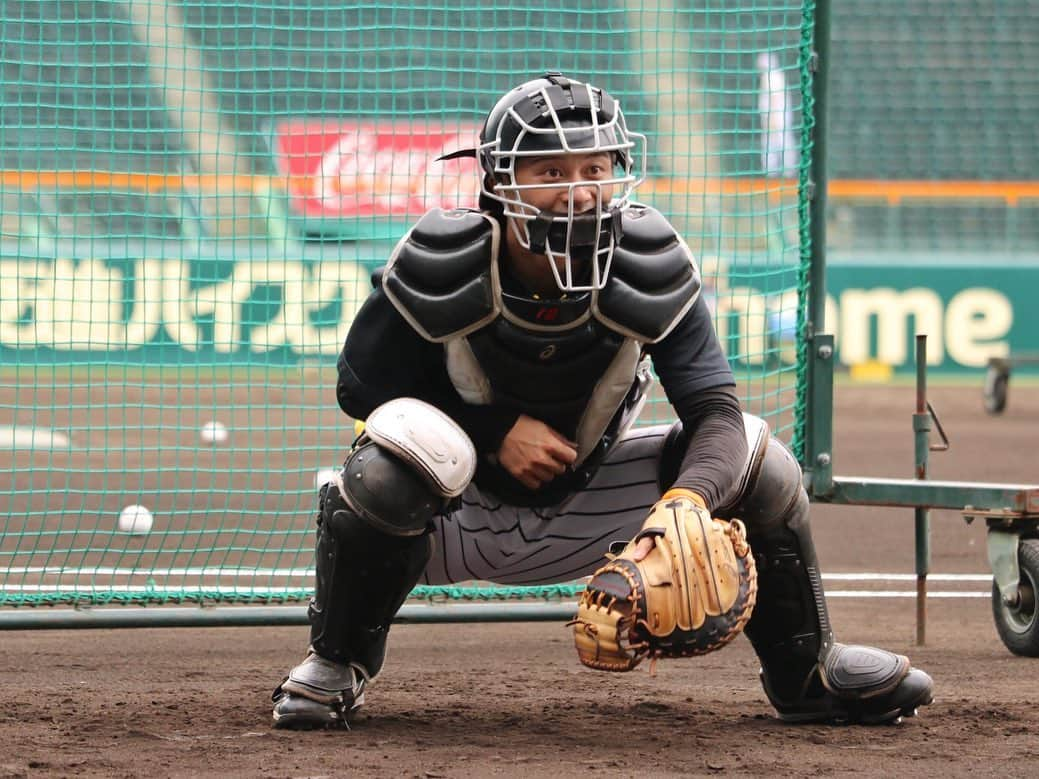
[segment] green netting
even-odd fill
[[[649,135],[650,179],[639,195],[674,220],[703,265],[705,288],[748,409],[765,417],[781,437],[799,447],[804,367],[798,364],[809,253],[805,193],[811,154],[810,48],[814,2],[767,0],[672,2],[665,0],[455,0],[352,2],[340,0],[151,0],[147,2],[6,0],[0,7],[3,121],[0,125],[0,605],[298,601],[311,594],[315,488],[342,459],[354,435],[334,399],[335,357],[374,270],[409,223],[431,205],[467,204],[475,179],[471,171],[431,165],[436,152],[465,142],[497,95],[518,82],[554,69],[603,86],[623,102],[630,126]],[[136,503],[150,508],[155,524],[145,535],[117,530],[119,511]],[[644,413],[644,424],[672,418],[659,396]],[[215,420],[229,432],[226,440],[205,440],[202,431]]]

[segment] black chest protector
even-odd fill
[[[623,237],[615,248],[605,288],[558,299],[520,297],[503,292],[498,261],[501,236],[497,220],[476,210],[434,211],[427,213],[397,246],[381,279],[385,292],[403,317],[427,340],[444,343],[448,374],[462,398],[471,403],[501,403],[540,419],[579,443],[579,460],[588,454],[622,411],[638,403],[648,381],[638,379],[643,344],[662,340],[694,303],[700,289],[699,273],[687,247],[664,217],[652,208],[637,206],[623,213]]]

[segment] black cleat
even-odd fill
[[[303,662],[294,668],[273,693],[273,727],[280,729],[310,730],[315,729],[348,728],[364,701],[364,694],[369,678],[361,666],[354,664],[347,665],[327,660],[311,652]]]
[[[931,704],[933,700],[933,681],[927,673],[911,667],[906,657],[870,647],[835,644],[811,674],[800,697],[795,700],[783,700],[774,695],[764,674],[762,678],[766,693],[782,721],[796,723],[861,724],[867,725],[897,724],[905,717],[915,716],[919,707]]]
[[[301,696],[286,692],[279,687],[274,697],[273,718],[273,727],[277,729],[304,730],[335,729],[349,729],[350,725],[363,702],[363,694],[359,700],[351,700],[348,706],[346,701],[331,703],[320,702]]]

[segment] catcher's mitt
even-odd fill
[[[579,602],[577,617],[572,622],[579,659],[590,668],[624,672],[637,666],[646,657],[674,657],[704,654],[727,644],[744,628],[751,614],[757,595],[757,574],[742,521],[712,519],[699,496],[689,490],[670,490],[654,506],[636,538],[592,576]],[[640,562],[633,559],[639,539],[654,536],[654,548]]]

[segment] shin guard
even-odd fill
[[[880,724],[898,721],[933,701],[932,680],[925,672],[911,667],[907,657],[871,647],[842,645],[835,642],[828,616],[818,562],[809,526],[809,500],[801,481],[801,471],[795,459],[778,441],[771,441],[759,474],[734,514],[744,520],[758,572],[757,604],[745,631],[761,661],[763,689],[782,720],[789,722],[815,722]]]
[[[322,657],[341,664],[359,664],[371,678],[381,669],[385,654],[386,638],[393,618],[421,576],[430,557],[432,541],[428,534],[416,536],[393,536],[382,532],[360,518],[345,502],[333,482],[322,488],[316,544],[316,589],[308,610],[311,632],[310,643],[313,650]]]
[[[769,443],[760,471],[732,514],[744,520],[757,567],[759,588],[756,607],[745,631],[761,661],[767,687],[781,697],[800,696],[803,685],[811,678],[818,663],[833,641],[818,562],[809,526],[809,500],[802,484],[800,467],[793,456],[779,441],[772,439]]]
[[[758,569],[759,593],[754,613],[745,631],[761,661],[765,684],[773,695],[783,699],[800,697],[807,681],[813,677],[816,666],[833,641],[818,563],[808,524],[808,498],[802,491],[778,526],[747,535]]]

